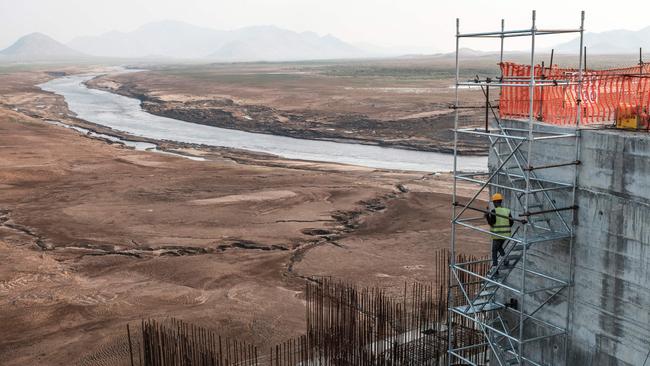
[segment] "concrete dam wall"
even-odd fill
[[[528,255],[528,265],[533,269],[565,279],[572,285],[554,297],[535,315],[552,324],[567,328],[566,348],[559,337],[526,344],[527,352],[546,364],[555,365],[643,366],[650,351],[650,134],[646,133],[604,129],[584,129],[580,132],[579,155],[580,165],[539,170],[535,173],[546,179],[572,184],[576,178],[576,203],[579,209],[563,211],[559,213],[569,224],[575,219],[573,247],[568,239],[531,245]],[[529,165],[537,166],[555,163],[563,157],[568,161],[575,158],[576,148],[574,139],[553,139],[534,143]],[[552,193],[552,200],[558,208],[572,205],[572,192],[559,190]],[[505,204],[510,207],[515,215],[524,213],[513,192],[499,190],[506,195]],[[536,124],[535,130],[573,132],[570,128]],[[502,121],[505,126],[527,129],[527,123],[518,121]],[[498,160],[493,150],[489,160],[490,171],[496,170]],[[513,272],[506,282],[521,281],[521,273]],[[535,295],[531,295],[531,301],[525,308],[530,311],[535,310]],[[532,335],[536,330],[533,323],[524,330]],[[562,225],[559,215],[550,225]],[[500,300],[507,303],[509,297],[507,291]]]

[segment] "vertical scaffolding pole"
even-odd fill
[[[499,60],[500,65],[500,67],[503,62],[504,44],[505,36],[504,31],[505,33],[505,20],[503,19],[501,19],[501,26],[500,45],[500,62]],[[503,77],[503,73],[501,73],[502,78]]]
[[[457,185],[457,155],[458,133],[459,111],[458,107],[459,99],[459,40],[460,42],[459,18],[456,18],[456,39],[455,62],[456,71],[455,80],[455,95],[454,136],[453,183],[452,201],[454,202],[452,210],[451,248],[449,262],[449,269],[450,273],[448,276],[448,301],[449,307],[454,307],[452,292],[452,278],[451,273],[454,269],[456,258],[455,242],[456,232],[456,226],[453,221],[456,217]],[[447,310],[448,350],[447,365],[452,366],[452,356],[451,351],[453,348],[453,328],[451,311]]]
[[[505,19],[501,18],[501,23],[500,48],[499,64],[500,76],[500,83],[503,83],[503,66],[502,68],[503,62],[504,53],[505,29]],[[500,185],[502,183],[501,176],[496,176],[496,183]],[[499,150],[498,144],[501,142],[497,139],[495,141],[495,149]],[[503,86],[499,86],[499,97],[501,98]],[[489,192],[490,194],[493,192]],[[500,108],[500,101],[499,106]]]
[[[578,106],[577,110],[576,123],[576,127],[579,127],[581,123],[582,112],[583,84],[583,75],[584,71],[583,68],[586,68],[586,49],[583,45],[584,19],[584,10],[581,14],[580,42],[580,53],[578,83],[578,90],[579,98],[577,101]],[[585,53],[584,55],[585,61],[583,66],[583,49]]]
[[[573,255],[573,248],[575,239],[575,225],[577,221],[578,211],[574,210],[572,219],[571,232],[571,237],[569,240],[569,256],[570,264],[568,280],[569,280],[569,285],[567,298],[568,302],[566,318],[567,330],[565,337],[565,364],[568,364],[569,350],[571,345],[572,323],[572,313],[569,309],[574,300],[574,283],[575,259]],[[575,151],[575,157],[576,161],[580,161],[580,144],[581,130],[580,126],[581,122],[582,110],[581,103],[578,103],[578,107],[576,112]],[[572,192],[572,204],[575,208],[577,204],[577,191],[579,170],[579,165],[576,164]],[[581,100],[583,91],[583,70],[582,55],[579,55],[579,65],[578,90]],[[583,51],[584,33],[585,11],[581,11],[580,38],[580,50]]]
[[[536,11],[533,9],[532,16],[531,39],[530,79],[529,84],[529,110],[528,133],[528,140],[527,163],[531,167],[532,152],[534,144],[534,136],[533,132],[534,126],[534,103],[535,81],[535,45],[536,23]],[[521,291],[520,301],[519,324],[518,365],[523,365],[524,351],[524,325],[526,309],[526,278],[527,274],[526,269],[527,261],[529,224],[525,224],[523,228],[523,249],[522,260]],[[529,204],[531,185],[531,170],[527,169],[524,176],[526,184],[523,211],[529,214]]]
[[[643,47],[639,48],[639,75],[642,76],[643,74],[643,69],[644,65],[642,52],[642,48]]]

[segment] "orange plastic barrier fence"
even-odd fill
[[[534,69],[535,79],[539,82],[549,83],[566,81],[569,85],[549,85],[534,87],[533,114],[536,119],[552,124],[563,125],[576,125],[578,100],[581,100],[582,115],[580,123],[584,125],[613,123],[616,118],[616,112],[620,105],[624,105],[636,110],[640,114],[647,114],[650,109],[650,64],[646,65],[604,70],[588,70],[583,72],[582,94],[580,96],[578,84],[579,74],[576,69],[562,69],[555,66],[543,68],[537,64]],[[530,96],[528,87],[506,86],[501,88],[500,105],[500,114],[502,118],[528,118],[530,111]],[[503,83],[529,85],[531,66],[506,62],[501,64]]]

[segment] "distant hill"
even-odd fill
[[[226,37],[227,41],[213,53],[206,57],[217,60],[234,61],[262,60],[267,61],[324,59],[353,58],[369,56],[370,54],[331,35],[321,36],[312,32],[299,33],[270,26],[258,26],[245,28],[230,32]]]
[[[41,33],[33,33],[22,37],[9,47],[0,52],[0,60],[4,61],[19,62],[52,61],[74,60],[81,58],[86,58],[87,56]]]
[[[75,38],[68,46],[94,56],[140,58],[153,56],[185,59],[206,58],[220,61],[257,61],[302,60],[328,58],[348,58],[370,56],[373,55],[332,36],[322,36],[309,32],[300,33],[269,26],[249,27],[231,31],[223,31],[201,27],[177,21],[163,21],[147,24],[131,32],[111,32],[97,36]]]
[[[595,54],[623,54],[638,53],[639,47],[643,47],[645,51],[650,50],[650,26],[638,31],[620,30],[615,30],[598,33],[585,33],[584,39],[584,43],[588,50],[588,53]],[[566,53],[578,53],[579,49],[579,38],[567,42],[556,46],[555,50]]]
[[[162,21],[144,25],[132,32],[123,32],[113,31],[97,36],[88,36],[75,38],[67,45],[90,55],[98,56],[122,58],[141,58],[155,56],[177,58],[201,58],[213,52],[224,43],[225,32],[196,26],[182,22],[170,21]]]

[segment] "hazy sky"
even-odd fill
[[[314,31],[320,34],[332,34],[346,41],[371,43],[376,45],[408,47],[423,51],[448,51],[454,48],[454,24],[456,16],[461,18],[461,31],[497,29],[501,18],[505,18],[508,29],[528,27],[530,23],[530,12],[534,7],[538,12],[538,19],[540,27],[577,27],[579,23],[579,11],[583,9],[587,11],[586,28],[590,31],[601,31],[615,29],[637,30],[650,25],[650,4],[648,0],[590,1],[550,0],[540,1],[506,0],[481,1],[477,0],[290,0],[174,0],[0,0],[0,48],[4,48],[22,35],[38,31],[49,35],[62,42],[67,42],[77,36],[98,34],[112,30],[130,31],[147,22],[169,19],[178,20],[218,29],[231,29],[253,25],[273,25],[297,31]],[[466,42],[465,46],[481,49],[496,49],[498,44],[487,42],[476,44]],[[550,46],[567,39],[566,38],[546,38],[539,41],[540,46]],[[506,46],[521,49],[528,45],[517,41]]]

